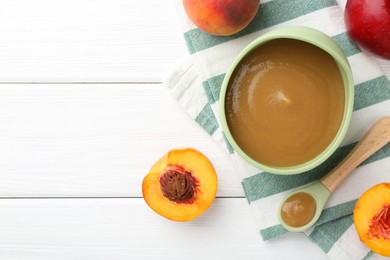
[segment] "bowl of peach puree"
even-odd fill
[[[248,45],[237,57],[226,74],[222,86],[220,96],[220,113],[222,128],[227,139],[237,153],[249,163],[266,172],[278,174],[295,174],[304,172],[314,168],[326,160],[335,151],[342,141],[348,129],[353,109],[354,86],[351,69],[346,56],[336,42],[320,31],[306,27],[286,27],[268,32],[261,36]]]

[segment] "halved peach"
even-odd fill
[[[390,256],[390,183],[380,183],[367,190],[357,201],[354,211],[354,221],[357,232],[362,242],[366,244],[371,250],[378,254],[385,256]]]
[[[143,180],[142,187],[143,196],[147,204],[157,213],[171,220],[178,221],[189,221],[199,216],[210,207],[216,195],[218,183],[217,176],[214,167],[205,155],[195,149],[189,148],[184,149],[179,149],[171,150],[155,163]]]

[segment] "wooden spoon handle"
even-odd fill
[[[381,148],[389,142],[390,142],[390,116],[388,117],[384,117],[377,121],[362,138],[359,142],[349,154],[330,172],[321,179],[321,183],[332,193],[337,187],[345,178],[350,173],[360,164],[370,156]]]

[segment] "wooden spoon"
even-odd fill
[[[280,222],[288,231],[297,232],[303,231],[311,227],[318,219],[330,195],[349,174],[359,165],[371,155],[380,149],[390,141],[390,116],[382,118],[375,123],[362,138],[349,154],[330,172],[318,181],[297,190],[287,196],[282,202],[278,213]],[[286,218],[286,210],[287,200],[297,193],[308,193],[314,200],[313,204],[315,208],[311,208],[299,201],[294,201],[296,208],[288,213],[290,218],[299,217],[303,215],[310,210],[313,212],[313,216],[308,222],[303,224],[300,226],[292,226],[285,222],[293,223]]]

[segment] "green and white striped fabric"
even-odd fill
[[[173,0],[184,29],[184,37],[190,53],[189,58],[166,80],[166,85],[177,100],[196,121],[218,142],[225,148],[237,166],[237,170],[242,178],[242,185],[256,220],[258,233],[264,241],[280,236],[287,231],[277,221],[277,208],[283,197],[296,188],[319,179],[333,168],[353,147],[371,125],[382,116],[390,115],[390,83],[374,59],[360,51],[349,39],[345,31],[342,8],[346,2],[331,0],[263,0],[257,15],[250,25],[238,34],[227,37],[218,37],[207,34],[195,27],[186,17],[180,0]],[[235,57],[248,43],[270,30],[288,25],[298,25],[311,27],[320,30],[333,38],[341,47],[347,55],[352,68],[355,84],[355,104],[350,128],[340,148],[324,163],[315,169],[299,175],[283,176],[266,173],[244,162],[233,150],[227,142],[219,125],[218,102],[220,87],[225,73]],[[315,243],[332,259],[363,259],[371,254],[370,250],[360,242],[353,224],[352,212],[356,201],[366,189],[380,182],[390,182],[390,144],[385,147],[368,159],[349,177],[343,183],[330,198],[320,219],[315,227],[305,233]]]

